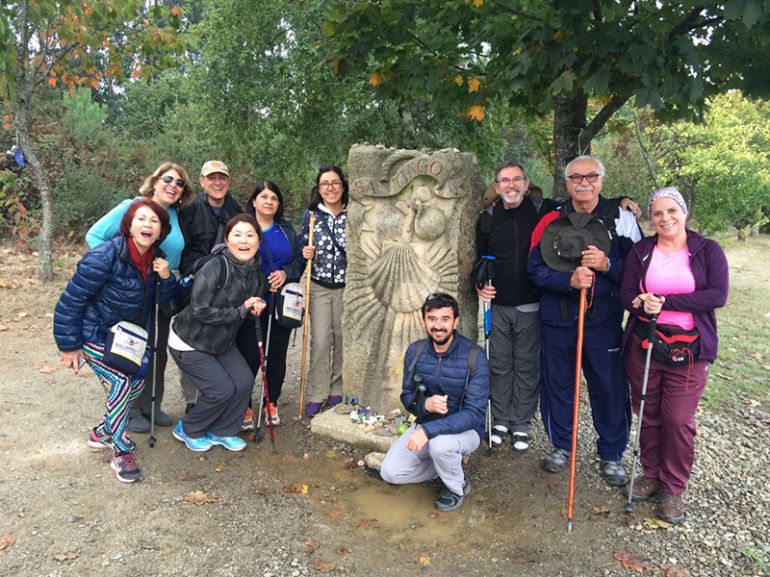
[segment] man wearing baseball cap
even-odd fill
[[[209,254],[215,245],[224,242],[224,226],[231,218],[242,212],[242,208],[229,192],[230,184],[230,173],[226,164],[218,160],[208,160],[201,168],[199,182],[203,192],[197,196],[194,202],[179,213],[180,226],[185,240],[185,246],[181,259],[180,272],[183,277],[192,272],[198,259]],[[194,405],[198,391],[186,376],[182,375],[181,384],[188,410]]]

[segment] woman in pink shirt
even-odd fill
[[[728,292],[728,265],[723,251],[716,242],[686,228],[687,205],[677,188],[663,188],[653,193],[648,205],[648,213],[656,234],[637,243],[626,257],[620,292],[621,303],[630,313],[624,336],[623,354],[635,413],[639,411],[646,353],[642,345],[649,335],[650,318],[657,316],[658,333],[673,334],[677,342],[667,345],[656,337],[649,372],[640,439],[643,476],[634,481],[632,499],[643,500],[661,494],[659,516],[668,522],[679,523],[685,518],[683,495],[687,487],[694,457],[695,411],[706,384],[710,363],[715,360],[718,346],[715,309],[725,305]]]

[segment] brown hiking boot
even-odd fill
[[[678,524],[683,521],[685,514],[685,510],[682,495],[673,495],[665,492],[660,502],[659,513],[659,517],[666,522],[674,524]]]
[[[661,492],[662,488],[660,481],[657,479],[641,477],[636,479],[633,483],[633,490],[632,501],[642,501],[654,496]],[[627,497],[630,489],[630,485],[626,490]]]

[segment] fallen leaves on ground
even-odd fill
[[[642,560],[638,554],[623,550],[618,550],[613,553],[613,558],[621,564],[625,569],[632,570],[640,574],[647,570],[652,569],[653,565],[650,563]]]
[[[350,548],[345,545],[341,545],[337,547],[336,552],[338,555],[342,556],[350,552],[351,550]]]
[[[217,497],[213,494],[204,492],[199,490],[200,491],[194,491],[189,493],[184,497],[184,501],[192,503],[199,506],[206,504],[212,503],[217,501]]]
[[[314,539],[309,539],[305,541],[305,546],[306,544],[308,554],[311,554],[317,550],[320,546],[320,542]]]
[[[666,530],[671,528],[672,524],[657,518],[644,518],[643,524],[646,528],[655,529],[662,529]]]
[[[329,573],[335,569],[335,564],[330,561],[326,561],[321,559],[315,559],[309,566],[314,570],[323,573]]]
[[[326,453],[327,458],[336,458],[337,456],[337,452],[334,450],[327,450]]]
[[[593,513],[598,515],[600,514],[604,515],[608,515],[610,513],[610,509],[608,507],[604,506],[595,506],[593,509]]]
[[[426,554],[421,554],[418,559],[419,565],[424,567],[429,566],[431,565],[431,561],[430,556]]]
[[[660,566],[662,573],[663,577],[692,577],[687,569],[670,565],[665,564]]]
[[[39,373],[48,374],[49,374],[53,373],[56,369],[56,368],[50,365],[44,363],[38,370]]]
[[[360,529],[365,528],[377,528],[379,522],[375,517],[370,519],[364,519],[360,520],[356,527],[356,528]]]
[[[295,493],[304,496],[308,495],[309,489],[307,484],[288,484],[283,486],[283,492],[288,493]]]
[[[20,285],[14,280],[8,281],[0,279],[0,288],[5,289],[15,289],[19,288]]]
[[[77,559],[80,555],[80,550],[70,550],[56,551],[51,553],[51,557],[56,560],[62,562]]]
[[[9,330],[9,328],[8,327],[4,325],[0,325],[0,332],[4,332]]]
[[[4,534],[0,539],[0,551],[4,550],[11,547],[15,544],[16,540],[11,534]]]
[[[344,468],[347,469],[351,469],[356,467],[357,466],[356,461],[352,458],[347,458],[344,462]]]
[[[334,518],[340,518],[343,514],[342,510],[334,509],[329,512],[329,517]]]

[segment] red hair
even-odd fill
[[[159,204],[149,198],[144,197],[133,201],[123,216],[120,223],[120,233],[126,237],[130,236],[130,228],[135,215],[139,208],[146,207],[153,211],[159,219],[161,228],[160,236],[153,245],[159,246],[165,239],[171,231],[171,225],[167,211]]]

